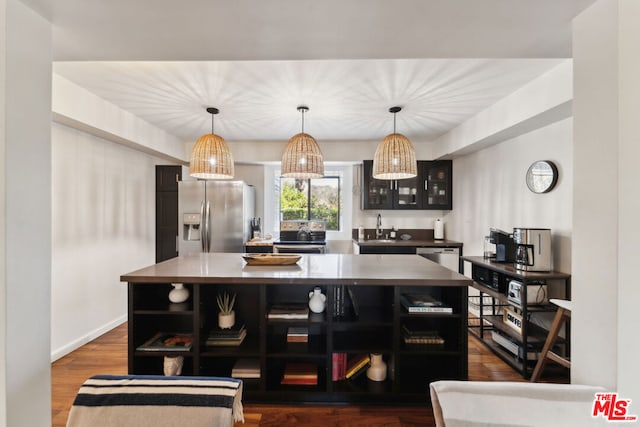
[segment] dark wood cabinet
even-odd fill
[[[422,208],[430,210],[452,210],[452,160],[439,160],[433,161],[418,162],[419,174],[424,184],[421,191]]]
[[[299,320],[270,319],[267,314],[274,304],[307,304],[312,286],[284,284],[186,284],[191,296],[186,303],[176,306],[169,303],[168,294],[172,288],[170,284],[129,283],[129,374],[162,374],[164,356],[184,356],[183,375],[230,376],[234,365],[239,358],[255,359],[260,367],[260,378],[244,380],[244,400],[248,402],[335,403],[425,404],[429,399],[429,383],[443,379],[467,380],[467,286],[446,286],[366,285],[348,286],[325,284],[320,286],[327,299],[326,310],[320,314],[310,313],[309,319]],[[240,346],[212,347],[204,345],[210,330],[217,328],[216,296],[222,292],[236,293],[236,323],[244,323],[248,334]],[[345,353],[348,360],[362,354],[380,353],[387,366],[387,380],[379,382],[370,381],[364,373],[352,379],[332,381],[334,366],[333,361],[335,353]],[[141,351],[137,348],[159,331],[193,333],[193,347],[187,352]],[[451,313],[409,313],[400,302],[402,293],[427,293],[453,309]],[[284,368],[291,362],[307,363],[317,367],[317,385],[283,385],[282,380]],[[406,344],[403,338],[403,329],[431,331],[444,339],[443,346]],[[287,343],[287,330],[295,326],[308,328],[308,343]],[[347,295],[352,294],[345,302],[343,312],[338,313],[335,302],[340,294]],[[356,301],[357,314],[351,301]]]
[[[414,178],[398,180],[380,180],[373,178],[373,160],[364,160],[363,165],[363,180],[361,204],[361,209],[382,210],[450,210],[452,206],[452,164],[451,160],[433,161],[418,161],[418,175]]]
[[[469,332],[478,338],[498,356],[521,373],[524,378],[529,378],[532,372],[539,353],[549,331],[535,320],[545,315],[549,321],[557,308],[548,302],[549,296],[564,299],[570,299],[570,274],[558,272],[523,272],[515,269],[511,263],[499,263],[479,257],[461,257],[462,262],[470,263],[473,282],[472,287],[474,291],[469,306],[477,311],[477,316],[470,317]],[[557,339],[558,353],[569,354],[569,328],[567,328],[565,337]],[[518,290],[510,289],[511,280],[521,285]],[[513,298],[517,295],[519,300]]]
[[[156,219],[156,262],[162,261],[178,256],[177,240],[178,232],[178,183],[181,179],[182,173],[182,166],[160,165],[156,165]]]

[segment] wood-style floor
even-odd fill
[[[367,427],[372,426],[399,427],[426,426],[434,425],[432,409],[425,407],[328,406],[285,406],[244,404],[245,426],[250,427],[255,426],[266,427],[290,425],[327,427],[332,426],[340,427],[345,426]],[[52,427],[62,427],[66,425],[68,411],[81,384],[89,377],[96,374],[127,374],[127,327],[125,323],[52,364]],[[525,381],[518,373],[488,350],[474,338],[469,337],[469,381]]]

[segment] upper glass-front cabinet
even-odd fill
[[[418,166],[422,173],[424,186],[422,190],[422,194],[423,209],[440,210],[452,210],[452,160],[441,160],[436,161],[418,162]]]
[[[419,209],[436,210],[451,210],[451,185],[452,181],[451,174],[451,160],[435,161],[418,161],[418,177],[400,180],[383,180],[373,179],[373,160],[364,160],[363,165],[363,183],[361,205],[361,209],[382,210],[415,210]]]

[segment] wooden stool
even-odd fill
[[[558,307],[557,311],[548,334],[534,370],[530,379],[530,382],[537,382],[541,375],[545,364],[547,360],[551,360],[567,368],[571,368],[571,363],[569,359],[561,356],[551,351],[561,329],[565,322],[570,319],[572,306],[571,300],[550,299],[550,302]]]

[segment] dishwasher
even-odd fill
[[[459,257],[460,251],[458,247],[417,247],[416,253],[456,272],[459,272]]]

